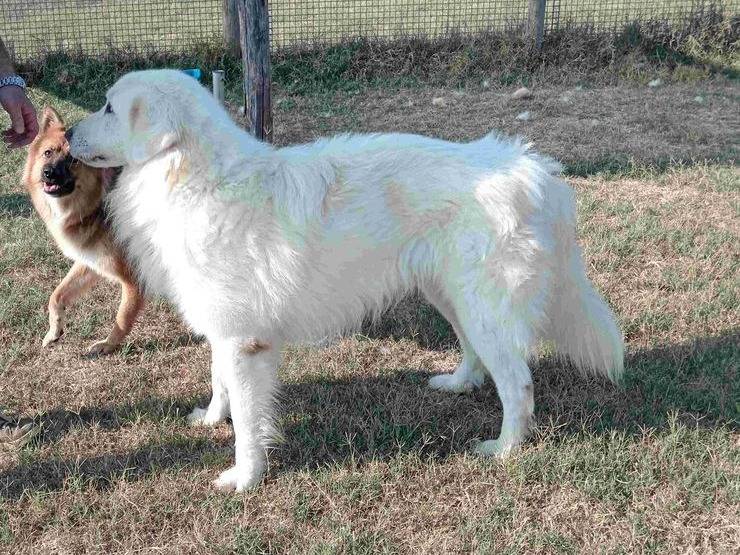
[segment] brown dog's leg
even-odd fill
[[[75,262],[67,274],[54,291],[50,297],[48,306],[49,312],[49,329],[42,342],[42,346],[46,347],[60,338],[64,331],[66,308],[70,306],[99,280],[99,276],[83,264]]]
[[[121,281],[122,295],[121,300],[114,324],[107,338],[93,344],[88,351],[88,355],[92,356],[96,356],[104,354],[110,354],[118,348],[125,337],[131,330],[136,319],[144,304],[144,298],[141,294],[137,286],[127,281]]]

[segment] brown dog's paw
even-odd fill
[[[49,329],[46,334],[42,341],[42,347],[48,347],[57,342],[62,335],[64,331],[58,330]]]
[[[91,345],[87,352],[86,356],[92,358],[96,357],[110,354],[114,352],[119,348],[118,344],[111,343],[106,340],[100,340]]]

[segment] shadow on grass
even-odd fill
[[[573,160],[563,159],[563,174],[568,177],[585,177],[597,176],[607,179],[614,178],[648,179],[671,172],[688,169],[696,166],[717,165],[734,165],[737,158],[736,153],[733,149],[721,148],[710,156],[674,158],[654,157],[649,151],[644,153],[643,157],[637,158],[632,155],[616,153],[606,157],[589,160]]]
[[[4,194],[0,195],[0,217],[19,217],[26,218],[31,216],[33,212],[33,208],[29,196],[22,194],[12,193],[10,194]]]
[[[415,369],[393,368],[387,376],[365,379],[288,383],[281,389],[279,413],[286,440],[270,454],[272,474],[291,469],[316,468],[328,463],[388,459],[407,452],[438,460],[469,449],[476,439],[496,437],[502,414],[494,386],[490,382],[480,389],[467,395],[452,395],[427,389],[428,374]],[[711,429],[720,426],[734,428],[740,423],[737,400],[740,330],[732,330],[723,335],[675,345],[637,351],[628,356],[624,387],[618,388],[603,379],[584,377],[573,369],[546,358],[533,365],[537,422],[554,424],[554,441],[567,441],[580,434],[608,436],[614,430],[630,435],[640,435],[644,429],[666,430],[674,413],[685,423]],[[208,439],[180,434],[128,453],[77,460],[31,460],[0,475],[0,496],[17,499],[26,491],[58,491],[64,487],[66,477],[75,476],[104,489],[117,480],[135,480],[168,468],[213,467],[214,474],[232,460],[230,446],[214,444]],[[137,402],[102,408],[93,407],[74,413],[60,409],[42,416],[40,443],[53,443],[73,429],[95,426],[110,430],[128,426],[143,419],[157,422],[172,420],[174,431],[183,424],[181,418],[192,409],[192,403],[168,398],[146,398]]]
[[[189,439],[186,443],[177,439],[156,444],[147,445],[129,453],[106,455],[77,460],[45,460],[22,466],[0,476],[0,497],[11,499],[19,499],[24,493],[60,491],[73,478],[102,491],[112,488],[117,480],[135,481],[154,474],[164,469],[174,470],[196,466],[209,466],[214,459],[219,460],[233,454],[233,450],[227,446],[219,447],[207,439]]]

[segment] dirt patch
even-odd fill
[[[524,100],[511,99],[511,91],[476,89],[409,89],[398,91],[372,90],[357,94],[336,94],[326,97],[276,96],[275,138],[276,144],[292,144],[339,132],[411,132],[453,140],[472,140],[492,131],[522,136],[534,143],[537,149],[562,161],[574,174],[587,174],[599,171],[624,171],[636,166],[654,165],[663,166],[708,159],[734,160],[737,155],[737,139],[740,135],[740,117],[737,110],[737,87],[727,80],[718,78],[699,84],[666,84],[656,88],[628,85],[591,89],[558,87],[533,89],[533,98]],[[525,111],[531,112],[529,121],[516,120],[516,116]]]

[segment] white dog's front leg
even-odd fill
[[[279,361],[279,348],[260,339],[231,339],[212,341],[214,371],[216,369],[227,390],[235,436],[235,465],[222,473],[214,482],[217,488],[226,491],[241,491],[256,486],[260,481],[266,467],[266,448],[270,440],[273,398],[277,382],[277,368]]]

